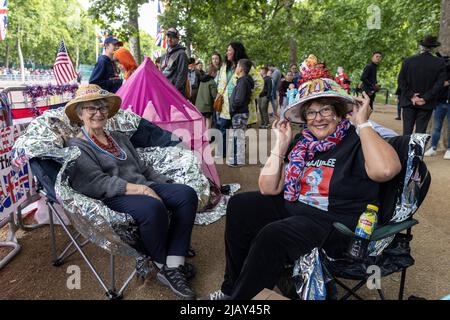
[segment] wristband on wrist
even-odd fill
[[[368,121],[366,122],[365,122],[356,126],[356,132],[359,137],[360,135],[360,130],[364,128],[369,127],[373,128],[373,125]]]

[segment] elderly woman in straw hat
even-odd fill
[[[341,222],[354,231],[359,217],[368,204],[378,205],[379,184],[389,180],[400,172],[401,166],[396,150],[375,132],[368,121],[371,113],[370,100],[367,95],[356,100],[331,79],[325,68],[315,67],[310,73],[304,75],[296,102],[289,106],[283,111],[282,120],[275,121],[273,128],[276,134],[276,141],[269,158],[259,177],[259,192],[241,193],[231,198],[228,204],[225,234],[226,251],[226,266],[224,280],[220,289],[210,294],[208,299],[251,299],[264,288],[274,288],[287,262],[291,263],[320,245],[331,230],[333,222]],[[333,232],[333,237],[325,245],[327,254],[337,258],[343,252],[349,243],[338,234]],[[290,122],[307,124],[300,137],[294,141]],[[349,111],[353,111],[350,122],[346,118]]]
[[[179,296],[186,299],[195,298],[195,294],[187,280],[194,275],[193,267],[184,262],[188,250],[198,202],[196,192],[189,186],[171,183],[168,178],[157,173],[150,167],[146,166],[139,157],[128,138],[120,132],[108,132],[105,128],[108,119],[114,116],[120,108],[121,98],[94,85],[87,85],[79,88],[74,99],[66,105],[65,112],[70,120],[81,125],[81,133],[69,141],[69,146],[77,146],[81,152],[70,175],[71,186],[77,191],[89,197],[102,200],[107,206],[113,210],[131,215],[139,226],[139,233],[146,253],[160,269],[157,275],[158,280],[169,287]],[[172,214],[170,220],[168,213],[169,209]]]

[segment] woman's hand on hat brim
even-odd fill
[[[363,97],[356,97],[355,99],[356,103],[353,107],[353,111],[351,117],[351,122],[356,126],[361,124],[367,122],[370,117],[372,110],[370,106],[370,99],[368,95],[364,92],[363,93]]]

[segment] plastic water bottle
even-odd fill
[[[378,220],[378,206],[370,204],[367,207],[366,211],[362,213],[359,219],[355,232],[356,238],[353,239],[350,245],[348,253],[350,257],[356,260],[361,260],[365,257],[370,238],[375,228],[376,224]]]

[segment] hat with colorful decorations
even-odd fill
[[[294,102],[286,107],[282,112],[281,117],[293,123],[305,123],[304,112],[303,108],[307,102],[321,98],[332,98],[341,101],[334,107],[339,108],[335,113],[342,115],[352,110],[355,101],[353,97],[346,92],[340,85],[335,82],[329,74],[326,66],[322,63],[318,63],[302,73],[298,93]]]

